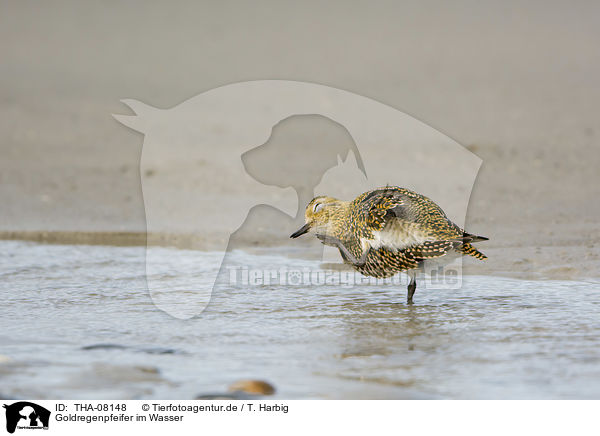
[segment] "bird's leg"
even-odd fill
[[[340,251],[342,256],[350,263],[356,267],[361,267],[365,265],[369,250],[365,250],[362,254],[360,258],[358,258],[351,253],[346,247],[340,239],[329,236],[321,235],[317,235],[317,238],[320,239],[323,244],[337,247]]]
[[[416,290],[416,278],[415,274],[409,274],[409,275],[411,279],[409,284],[407,288],[408,291],[407,296],[407,304],[412,305],[413,303],[413,296]]]

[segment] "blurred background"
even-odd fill
[[[599,163],[600,29],[597,25],[600,5],[594,2],[516,2],[440,1],[291,3],[271,2],[160,2],[138,1],[83,4],[75,1],[35,2],[2,2],[0,19],[0,218],[2,237],[49,238],[23,231],[65,231],[142,232],[146,229],[138,168],[143,136],[120,125],[110,114],[131,112],[119,100],[132,97],[156,107],[169,108],[204,91],[229,83],[258,79],[290,79],[328,85],[364,95],[403,111],[448,135],[484,160],[474,188],[466,225],[471,231],[489,236],[492,255],[503,258],[502,268],[528,276],[567,277],[594,275],[600,237],[598,226]]]

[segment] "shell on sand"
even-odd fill
[[[237,381],[231,384],[227,389],[231,392],[242,392],[250,394],[265,395],[272,395],[276,392],[274,386],[269,383],[265,381],[259,380],[243,380]]]

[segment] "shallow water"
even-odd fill
[[[201,394],[224,391],[229,384],[243,378],[265,379],[276,385],[276,398],[600,398],[600,282],[528,281],[492,277],[466,276],[460,289],[417,290],[414,307],[405,305],[405,286],[363,284],[352,286],[326,285],[235,285],[225,282],[215,291],[207,309],[193,319],[178,319],[156,307],[145,285],[145,248],[127,247],[46,245],[0,240],[0,395],[12,398],[167,398],[190,399]],[[319,262],[235,251],[227,259],[232,264],[269,268],[288,267],[319,268]],[[200,264],[185,261],[197,257],[199,252],[158,248],[165,261],[202,274],[203,268],[219,268],[208,253]],[[196,303],[192,292],[167,292],[167,307],[188,307]],[[178,269],[161,271],[165,289],[179,281]]]

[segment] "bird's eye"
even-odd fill
[[[313,212],[316,213],[322,210],[323,206],[324,206],[323,203],[316,203],[313,208]]]

